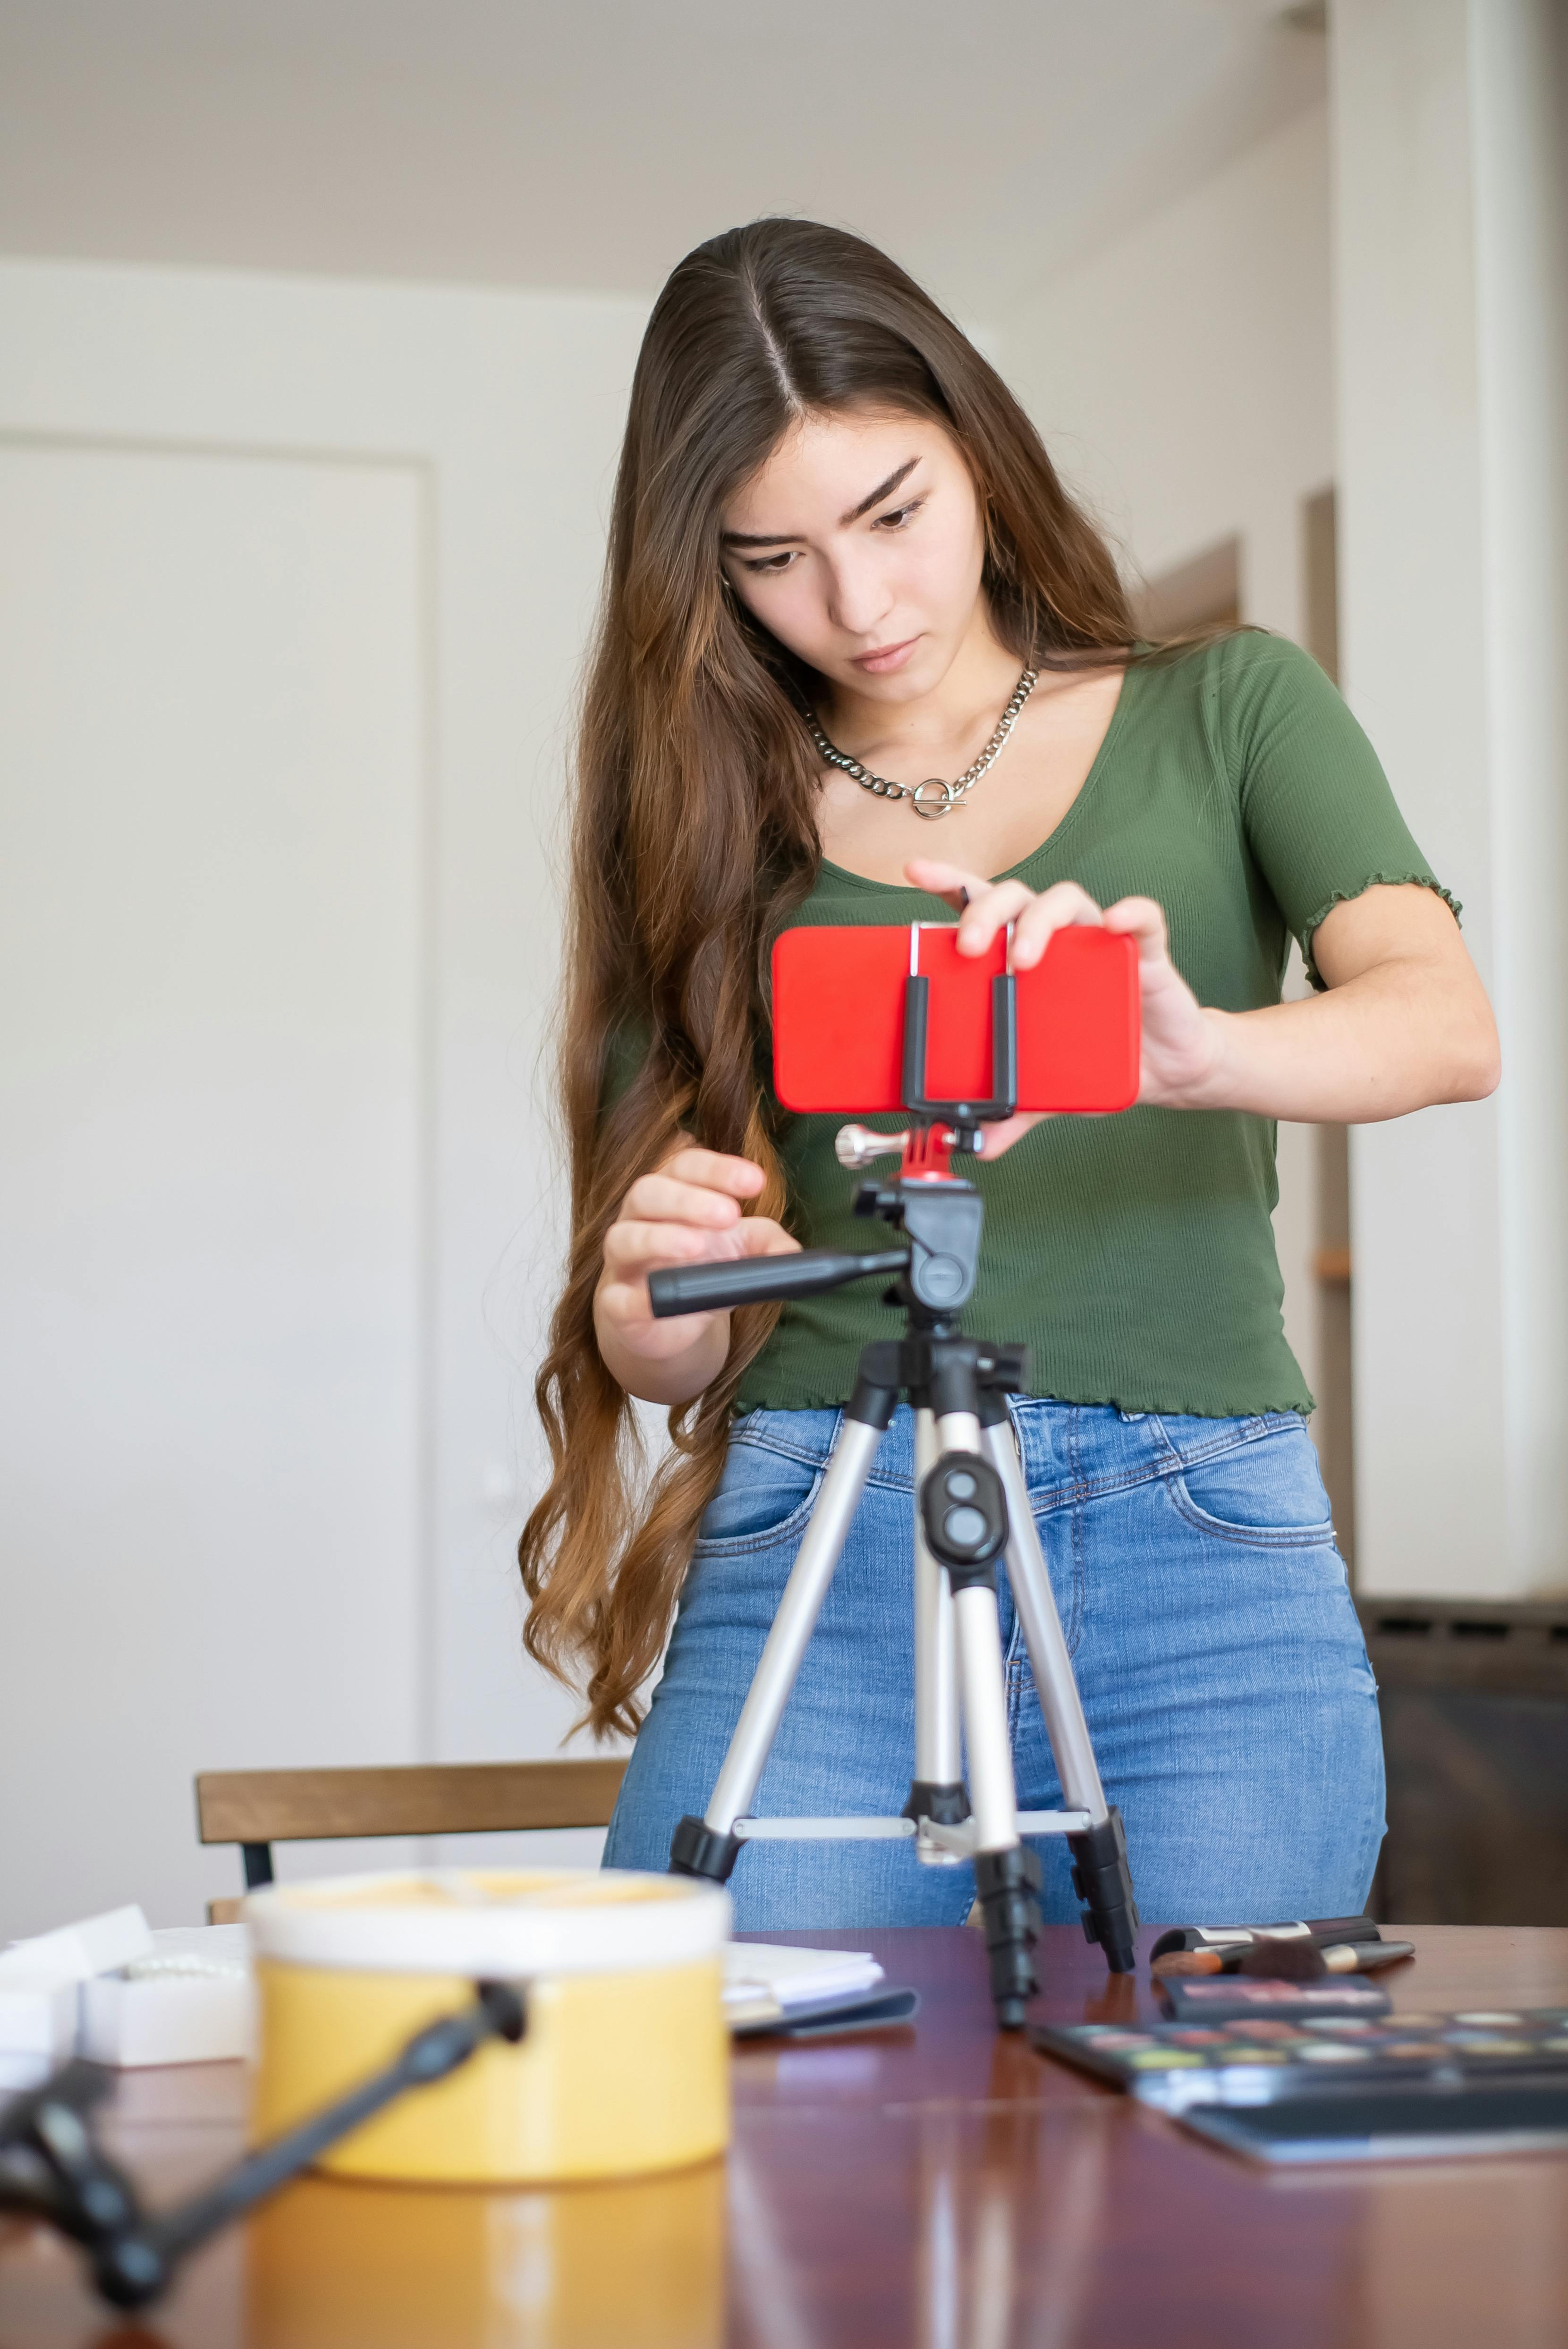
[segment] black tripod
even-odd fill
[[[924,1865],[974,1864],[999,2024],[1016,2029],[1037,1984],[1031,1953],[1038,1930],[1039,1864],[1020,1834],[1067,1836],[1087,1939],[1100,1943],[1114,1971],[1131,1971],[1138,1918],[1120,1816],[1106,1801],[1027,1496],[1005,1398],[1027,1383],[1027,1350],[965,1338],[958,1319],[977,1278],[984,1209],[979,1193],[947,1166],[952,1147],[977,1148],[980,1124],[1011,1115],[1016,1100],[1016,1005],[1011,975],[993,981],[993,1097],[985,1102],[933,1102],[925,1095],[926,979],[906,981],[903,1090],[913,1129],[892,1137],[848,1125],[837,1137],[840,1163],[851,1169],[902,1151],[898,1178],[859,1186],[854,1212],[889,1224],[908,1245],[890,1251],[807,1250],[791,1256],[673,1269],[649,1277],[650,1301],[656,1317],[820,1293],[864,1277],[894,1276],[887,1301],[905,1310],[904,1336],[865,1347],[840,1437],[705,1816],[682,1819],[672,1841],[671,1869],[723,1882],[748,1838],[912,1837]],[[914,1548],[916,1769],[903,1814],[896,1818],[755,1818],[749,1808],[879,1445],[902,1395],[916,1411]],[[1019,1815],[1013,1771],[994,1567],[1003,1552],[1068,1808]],[[969,1786],[964,1783],[961,1737],[967,1742]]]

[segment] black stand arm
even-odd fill
[[[859,1252],[815,1249],[770,1256],[669,1268],[648,1275],[647,1287],[654,1318],[673,1318],[691,1313],[810,1296],[833,1290],[849,1281],[868,1277],[902,1275],[908,1264],[907,1250]]]
[[[512,1984],[480,1983],[472,2006],[426,2026],[410,2039],[391,2064],[319,2112],[248,2156],[189,2201],[160,2216],[145,2212],[131,2180],[100,2151],[87,2117],[108,2091],[113,2075],[99,2065],[79,2061],[67,2064],[39,2089],[18,2099],[0,2119],[0,2205],[41,2218],[82,2244],[91,2256],[94,2284],[102,2297],[119,2308],[141,2307],[163,2294],[182,2256],[282,2187],[323,2153],[407,2091],[447,2078],[491,2037],[516,2043],[523,2037],[527,2021],[521,1992]]]

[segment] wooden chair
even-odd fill
[[[523,1763],[206,1773],[194,1779],[200,1842],[240,1845],[247,1890],[273,1881],[273,1844],[277,1841],[442,1835],[607,1826],[625,1766],[624,1758]],[[209,1922],[232,1922],[241,1909],[238,1897],[208,1903]]]

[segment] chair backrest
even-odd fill
[[[242,1847],[247,1889],[273,1881],[272,1844],[276,1841],[418,1836],[607,1826],[625,1766],[624,1757],[524,1763],[202,1773],[195,1780],[199,1836],[203,1844],[234,1843]],[[222,1922],[239,1905],[228,1900],[209,1904],[211,1920]]]

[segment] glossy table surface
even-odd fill
[[[74,2253],[35,2229],[0,2219],[0,2349],[1521,2349],[1568,2343],[1568,2157],[1516,2158],[1271,2176],[1197,2143],[1167,2120],[993,2032],[977,1932],[871,1930],[788,1938],[876,1950],[892,1979],[919,1987],[924,2008],[909,2031],[808,2045],[758,2042],[737,2052],[735,2141],[728,2161],[663,2179],[544,2192],[428,2191],[308,2178],[192,2261],[168,2303],[134,2323],[100,2310],[80,2283]],[[107,2134],[155,2198],[173,2197],[232,2156],[242,2143],[246,2075],[239,2065],[211,2065],[126,2075]],[[1416,1928],[1417,1960],[1384,1979],[1405,2009],[1568,2003],[1568,1930]],[[1154,2016],[1146,1970],[1114,1983],[1075,1931],[1058,1930],[1043,1942],[1041,2018],[1075,2022]]]

